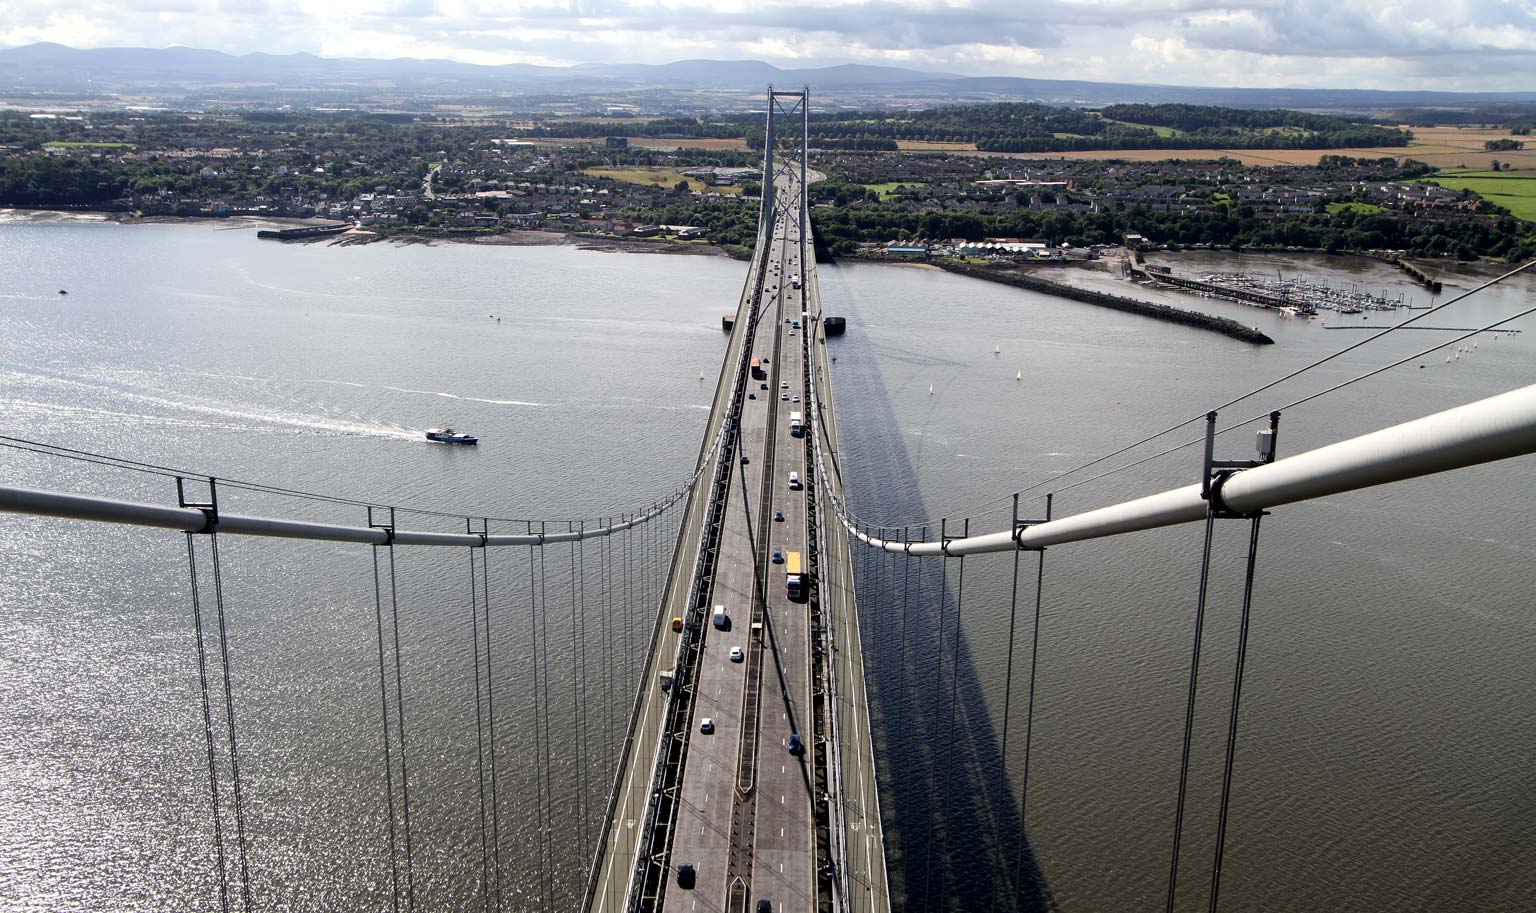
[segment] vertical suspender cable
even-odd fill
[[[548,909],[546,820],[545,809],[546,796],[543,737],[540,722],[540,675],[538,661],[538,595],[536,567],[537,563],[537,546],[530,544],[528,558],[529,580],[529,614],[530,622],[529,659],[531,671],[531,684],[530,695],[535,743],[536,812],[533,816],[538,848],[540,872],[540,888],[545,898],[545,908]],[[532,536],[532,525],[530,520],[527,524],[527,533]]]
[[[539,599],[540,603],[538,649],[542,680],[539,703],[542,713],[544,765],[546,773],[547,793],[545,821],[547,852],[547,884],[546,909],[553,909],[555,844],[553,819],[556,791],[550,720],[551,710],[550,692],[552,675],[548,659],[549,624],[551,613],[547,591],[546,547],[541,544],[538,548]],[[545,523],[541,521],[541,541],[546,532]]]
[[[1243,599],[1225,756],[1212,879],[1208,910],[1213,913],[1218,909],[1221,876],[1239,712],[1251,612],[1251,604],[1255,573],[1260,521],[1262,514],[1252,517],[1246,567]]]
[[[1003,783],[1007,783],[1007,769],[1011,706],[1011,694],[1013,683],[1013,662],[1015,641],[1020,551],[1017,547],[1013,551],[1013,561],[1010,606],[1008,647],[1005,674],[1005,697],[1002,720],[1000,775],[999,780]],[[994,882],[990,909],[996,911],[999,893],[1003,890],[1002,878]],[[1018,516],[1019,494],[1015,493],[1012,499],[1012,529],[1018,530]],[[999,818],[999,828],[994,838],[1000,853],[1006,853],[1002,830],[1003,824]],[[1022,848],[1023,837],[1021,821],[1020,828],[1020,843]]]
[[[1027,807],[1029,792],[1030,767],[1032,754],[1032,732],[1037,676],[1037,667],[1043,591],[1043,568],[1044,548],[1038,552],[1036,587],[1026,714],[1024,755],[1021,782],[1020,817],[1020,843],[1015,865],[1015,884],[1020,881],[1027,840]],[[1048,520],[1052,513],[1053,494],[1046,494],[1046,515]]]
[[[394,770],[391,752],[390,715],[388,696],[382,615],[382,602],[378,555],[380,546],[372,545],[372,559],[375,594],[375,602],[384,762],[386,777],[386,793],[389,823],[389,842],[392,896],[392,903],[395,913],[400,912],[400,885],[397,844],[396,809],[394,794]]]
[[[611,542],[606,536],[599,539],[599,573],[603,586],[599,601],[603,605],[605,654],[604,663],[606,709],[605,718],[605,735],[607,767],[611,770],[618,762],[617,754],[618,740],[614,725],[614,700],[613,693],[614,663],[618,661],[621,652],[612,646],[619,633],[613,617],[612,588]],[[604,519],[605,526],[611,525],[611,519]]]
[[[217,770],[216,753],[209,684],[206,665],[206,653],[193,532],[186,532],[186,536],[200,689],[202,705],[212,811],[221,908],[226,913],[230,910],[227,864],[225,854]]]
[[[241,877],[243,909],[247,911],[251,909],[250,881],[243,809],[242,783],[236,734],[236,724],[232,691],[232,673],[229,652],[225,605],[223,596],[220,552],[217,532],[215,528],[209,533],[216,607],[219,630],[221,660],[223,668],[223,685],[235,815],[237,847]]]
[[[580,669],[578,687],[582,696],[586,697],[588,670],[585,622],[587,611],[585,587],[586,575],[584,556],[584,538],[579,538],[573,545],[573,566],[576,582],[578,656]],[[585,793],[589,788],[590,747],[589,738],[590,717],[587,710],[586,701],[582,700],[577,744],[582,773],[582,787]],[[592,798],[589,794],[582,821],[582,829],[589,846],[591,839],[591,826]],[[584,521],[580,521],[578,529],[584,534]]]
[[[477,780],[479,807],[480,853],[482,910],[490,911],[490,852],[488,828],[489,824],[486,791],[485,750],[483,713],[483,686],[481,674],[481,655],[479,631],[480,600],[476,549],[471,547],[466,549],[469,559],[469,575],[471,595],[470,611],[472,626],[473,670],[475,681],[475,713],[477,744]],[[466,531],[471,526],[466,519]]]
[[[938,748],[939,703],[943,691],[944,677],[944,655],[947,593],[947,566],[949,558],[946,552],[940,560],[941,569],[937,600],[938,618],[938,636],[936,646],[936,685],[931,692],[933,698],[927,727],[929,737],[927,742],[931,752]],[[939,814],[935,814],[934,799],[938,790],[933,778],[938,766],[938,759],[931,754],[929,759],[930,781],[925,800],[928,810],[928,819],[925,831],[925,856],[923,890],[923,909],[928,909],[930,896],[932,859],[939,828]],[[941,518],[940,531],[940,543],[947,543],[947,518]],[[921,576],[923,566],[920,561],[918,570]]]
[[[408,777],[407,734],[403,694],[402,668],[403,662],[400,638],[397,580],[395,555],[392,544],[389,549],[389,569],[394,650],[397,732],[399,744],[400,776],[402,800],[402,818],[406,858],[406,895],[408,909],[414,913],[415,908],[410,794]]]
[[[501,911],[503,904],[503,889],[501,845],[499,830],[499,806],[497,746],[494,705],[495,682],[491,614],[491,605],[488,567],[490,554],[488,550],[482,557],[481,563],[486,671],[486,710],[489,747],[492,839],[497,911]],[[489,519],[483,527],[489,535]]]
[[[906,548],[904,552],[902,583],[901,664],[900,692],[904,709],[911,709],[904,706],[908,703],[907,644],[907,626],[909,582],[911,560],[910,549]],[[904,543],[910,544],[910,527],[903,527],[903,539]]]
[[[569,581],[571,653],[572,722],[575,727],[574,750],[576,757],[577,775],[573,783],[576,800],[575,808],[577,840],[582,859],[589,857],[586,826],[587,774],[582,754],[581,735],[583,728],[580,696],[582,689],[582,675],[579,636],[580,619],[577,598],[576,569],[576,541],[570,543],[568,560]],[[575,532],[574,523],[568,523],[568,532]]]
[[[949,728],[945,754],[944,798],[942,808],[949,809],[955,761],[955,735],[958,712],[958,658],[960,642],[961,613],[963,609],[965,566],[965,556],[958,557],[958,575],[955,626],[952,639],[951,680],[951,698],[949,710]],[[948,865],[941,867],[939,886],[939,910],[946,908],[946,891],[948,880]],[[969,518],[964,521],[963,537],[968,536]],[[948,823],[946,819],[946,849],[948,845]]]
[[[1208,506],[1204,529],[1201,567],[1187,697],[1181,761],[1172,844],[1166,904],[1166,913],[1173,913],[1175,905],[1182,827],[1185,807],[1194,718],[1203,625],[1208,587],[1215,515],[1214,510]]]

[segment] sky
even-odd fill
[[[785,67],[867,63],[951,73],[1185,85],[1536,91],[1536,0],[958,0],[458,0],[0,0],[0,47],[49,41],[76,47],[199,47],[232,53],[304,51],[330,57],[437,58],[484,64],[662,63],[691,58],[764,60]]]

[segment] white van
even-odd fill
[[[713,612],[713,623],[715,627],[723,629],[728,625],[728,617],[724,605],[715,605]]]
[[[797,472],[791,471],[788,477],[788,486],[790,490],[799,490],[801,486],[800,480]]]

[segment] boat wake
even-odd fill
[[[177,412],[206,416],[235,421],[205,423],[202,427],[227,427],[233,430],[250,430],[253,425],[289,429],[300,433],[335,434],[418,440],[420,432],[414,429],[366,420],[306,414],[273,409],[236,408],[226,403],[192,397],[178,397],[119,385],[20,372],[0,373],[0,387],[16,391],[29,388],[44,394],[66,390],[82,391],[117,404],[128,403],[170,411],[170,416],[151,412],[126,412],[88,405],[72,404],[56,404],[50,407],[59,410],[93,410],[148,422],[185,421]],[[27,402],[19,399],[0,398],[0,407]]]
[[[446,392],[422,390],[386,386],[382,389],[405,393],[434,396],[458,400],[491,404],[534,407],[541,407],[548,404],[526,401],[482,398],[455,394]]]

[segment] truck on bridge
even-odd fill
[[[791,551],[786,554],[786,584],[788,597],[793,601],[798,601],[804,594],[802,559],[801,552]]]
[[[790,413],[790,431],[792,436],[797,437],[803,436],[804,428],[802,412],[795,411]]]

